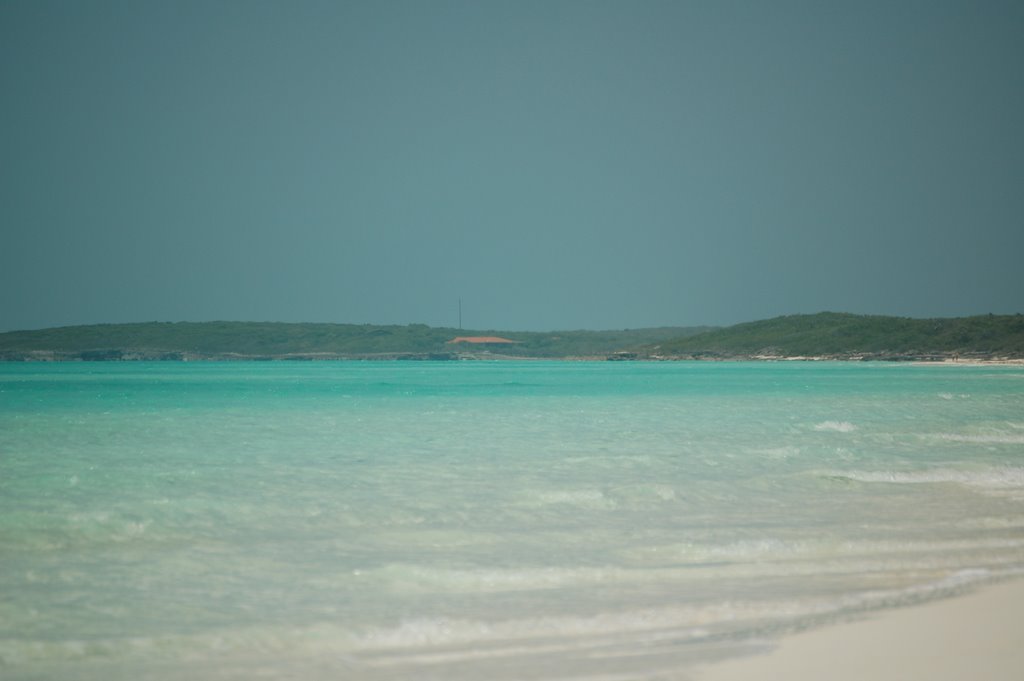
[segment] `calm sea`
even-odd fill
[[[1024,571],[1024,369],[1017,367],[935,367],[866,363],[325,362],[321,363],[126,363],[0,364],[0,677],[7,679],[443,679],[448,680],[677,678],[696,663],[747,651],[777,634],[860,612],[937,597]]]

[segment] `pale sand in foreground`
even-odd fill
[[[778,648],[766,654],[731,660],[707,667],[695,676],[698,681],[745,681],[783,679],[787,681],[917,681],[1019,681],[1024,678],[1024,581],[1018,580],[986,587],[961,597],[879,613],[862,620],[799,633],[782,640]]]

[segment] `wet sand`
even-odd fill
[[[959,597],[869,615],[862,619],[799,633],[783,639],[775,649],[767,653],[728,661],[706,667],[694,675],[695,681],[757,681],[767,679],[785,679],[789,681],[898,681],[960,681],[967,679],[982,681],[1018,681],[1024,673],[1024,579],[987,586]]]

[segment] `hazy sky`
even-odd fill
[[[725,324],[791,313],[827,310],[915,316],[1024,312],[1024,2],[1014,1],[701,2],[495,1],[333,2],[0,0],[0,330],[100,322],[242,320],[457,324],[460,296],[466,328],[520,330]]]

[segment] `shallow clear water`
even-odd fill
[[[759,637],[855,612],[934,597],[1024,570],[1024,370],[1018,367],[933,367],[862,363],[781,363],[333,362],[329,363],[192,363],[0,364],[0,676],[6,679],[357,679],[674,678],[698,662],[737,653]]]

